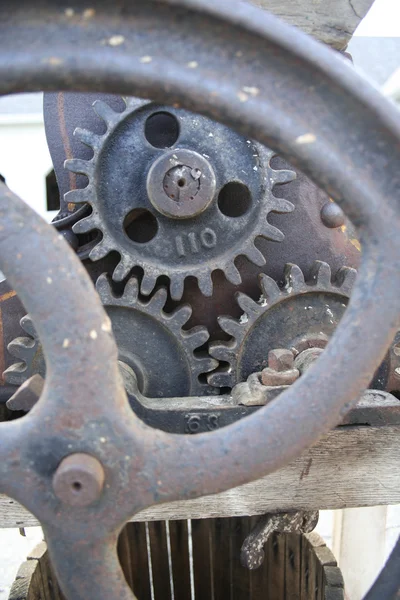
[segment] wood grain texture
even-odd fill
[[[253,4],[266,9],[289,23],[298,27],[308,34],[338,49],[344,49],[361,20],[366,15],[374,0],[295,0],[249,0]]]
[[[349,507],[384,505],[400,503],[400,426],[386,427],[350,426],[337,428],[328,434],[303,455],[281,470],[259,480],[219,494],[183,502],[174,502],[153,507],[135,515],[134,521],[166,520],[254,515],[280,511],[338,509]],[[0,527],[20,527],[37,525],[36,519],[19,504],[6,496],[0,495]]]

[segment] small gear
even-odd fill
[[[103,101],[94,102],[94,110],[105,121],[107,128],[105,135],[98,135],[87,130],[76,129],[75,135],[94,151],[92,160],[70,159],[65,162],[65,167],[75,173],[86,175],[89,182],[86,188],[67,192],[66,201],[77,204],[89,203],[93,212],[72,227],[77,235],[100,229],[102,237],[90,252],[90,259],[96,262],[115,250],[121,257],[111,276],[116,282],[124,280],[135,266],[142,268],[141,294],[150,295],[159,277],[169,276],[171,297],[175,300],[182,299],[185,277],[196,277],[201,293],[211,297],[213,289],[212,274],[215,270],[223,271],[227,279],[236,286],[242,282],[234,260],[242,254],[259,267],[266,263],[265,258],[254,243],[260,237],[275,241],[283,241],[283,233],[267,221],[270,212],[287,213],[295,208],[288,200],[274,196],[272,190],[277,185],[292,181],[297,176],[292,170],[273,170],[269,164],[274,153],[261,145],[246,139],[223,125],[181,109],[160,106],[130,97],[123,112],[116,112]],[[154,138],[154,128],[158,118],[160,138]]]
[[[237,301],[244,313],[239,320],[222,316],[218,318],[221,329],[232,338],[228,341],[214,342],[210,344],[209,354],[226,365],[208,376],[209,384],[219,388],[231,388],[238,383],[246,381],[249,375],[263,370],[268,364],[268,351],[278,348],[296,349],[304,346],[304,339],[324,340],[332,335],[345,310],[357,272],[353,268],[342,267],[332,282],[330,267],[326,262],[316,261],[312,269],[310,282],[306,283],[302,270],[296,264],[287,264],[284,273],[284,283],[282,288],[271,278],[264,274],[260,276],[260,285],[262,293],[258,303],[243,293],[237,294]]]
[[[207,383],[205,375],[217,367],[219,363],[204,352],[195,354],[195,350],[207,342],[209,335],[205,327],[198,326],[187,331],[183,328],[190,318],[193,309],[188,305],[182,306],[170,314],[163,311],[167,298],[167,289],[159,288],[147,303],[140,300],[138,280],[133,277],[129,279],[121,296],[115,295],[108,277],[104,274],[97,279],[96,288],[111,320],[113,331],[119,351],[119,360],[131,367],[137,378],[140,391],[147,397],[177,397],[212,394],[216,392]]]
[[[205,327],[197,327],[187,331],[182,329],[189,319],[192,313],[190,306],[185,305],[170,314],[163,311],[167,297],[166,288],[160,288],[147,303],[140,300],[137,280],[133,277],[128,281],[121,296],[116,296],[112,289],[111,283],[105,274],[98,278],[96,288],[111,321],[119,352],[119,360],[132,369],[136,376],[140,391],[147,397],[170,397],[212,394],[216,392],[207,383],[205,375],[217,367],[219,363],[204,352],[196,354],[195,350],[206,343],[209,337]],[[20,385],[35,373],[45,376],[45,362],[41,346],[29,315],[25,315],[20,324],[30,337],[20,337],[10,343],[8,347],[9,352],[21,361],[9,367],[4,373],[5,380],[11,384]]]

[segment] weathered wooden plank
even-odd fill
[[[373,0],[331,0],[327,1],[315,0],[273,0],[250,0],[251,3],[264,8],[280,17],[287,22],[298,27],[310,35],[336,48],[341,49],[345,47],[356,28],[373,3]]]
[[[400,500],[400,488],[398,484],[400,473],[400,427],[371,427],[355,426],[337,428],[328,434],[313,447],[286,467],[266,477],[223,493],[184,502],[174,502],[153,507],[139,513],[134,517],[134,521],[239,516],[263,514],[275,511],[333,509],[352,507],[399,504]],[[36,519],[19,504],[5,496],[0,496],[0,527],[19,527],[37,525]]]

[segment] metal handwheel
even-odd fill
[[[0,93],[40,90],[78,90],[134,94],[206,114],[275,149],[304,171],[344,208],[360,233],[364,256],[358,282],[345,315],[328,347],[313,369],[277,399],[251,416],[217,432],[193,436],[176,436],[147,427],[130,410],[117,367],[117,352],[109,320],[83,267],[58,234],[2,184],[0,195],[0,264],[33,319],[44,347],[47,365],[46,387],[37,405],[26,417],[0,426],[0,490],[19,501],[41,521],[55,569],[67,599],[132,599],[115,553],[118,534],[125,522],[136,512],[157,503],[215,493],[263,476],[290,461],[336,424],[364,390],[399,326],[400,192],[400,120],[396,109],[355,73],[340,56],[260,10],[241,3],[209,0],[100,0],[91,8],[84,3],[48,0],[16,1],[0,8]],[[368,598],[393,598],[398,590],[398,546]]]

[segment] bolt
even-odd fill
[[[397,367],[394,371],[394,375],[396,379],[400,379],[400,367]]]
[[[290,369],[283,371],[277,371],[268,367],[263,370],[261,374],[261,380],[263,385],[268,387],[283,386],[291,385],[299,378],[300,374],[297,369]]]
[[[324,225],[329,228],[337,228],[342,226],[345,222],[345,216],[342,210],[335,202],[330,201],[323,205],[320,213],[321,219]]]
[[[83,453],[75,453],[64,458],[59,465],[53,477],[53,488],[56,495],[62,502],[70,506],[79,507],[85,507],[95,502],[100,498],[104,483],[105,476],[103,467],[99,461],[94,457]]]
[[[269,352],[268,357],[268,366],[272,369],[279,372],[294,368],[293,367],[294,357],[292,351],[287,349],[274,349]]]

